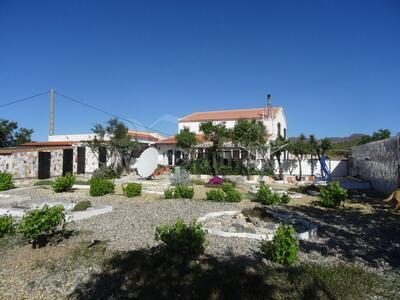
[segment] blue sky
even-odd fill
[[[400,132],[400,1],[390,1],[208,1],[14,1],[0,0],[0,104],[54,88],[58,92],[99,107],[111,113],[130,119],[139,124],[169,133],[177,131],[176,118],[195,111],[261,107],[265,105],[265,95],[272,94],[273,104],[283,106],[287,115],[289,136],[314,133],[318,136],[344,136],[353,133],[370,133],[379,128],[388,128],[394,133]],[[34,128],[36,141],[47,138],[49,102],[47,95],[35,99],[0,109],[0,117],[17,121],[23,127]],[[107,121],[108,116],[56,97],[55,132],[60,134],[89,132],[94,123]],[[140,125],[130,125],[134,129],[140,129]]]

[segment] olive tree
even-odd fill
[[[265,126],[261,121],[255,120],[248,120],[240,119],[235,125],[232,132],[232,139],[235,144],[240,147],[244,148],[247,152],[247,162],[246,166],[247,170],[247,175],[250,176],[250,167],[251,153],[255,152],[266,144],[266,138],[267,132]]]
[[[206,122],[201,124],[200,125],[200,129],[204,134],[206,139],[212,142],[212,146],[210,148],[212,155],[212,163],[213,175],[216,176],[218,172],[217,167],[217,154],[222,148],[225,141],[231,137],[231,130],[227,129],[225,125],[220,123],[218,124],[214,124],[211,122]]]

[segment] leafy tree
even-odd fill
[[[275,157],[278,164],[279,176],[280,180],[281,178],[282,180],[283,176],[282,155],[285,151],[287,147],[288,143],[287,139],[281,136],[279,136],[276,140],[271,142],[270,146],[271,150],[271,159],[272,161]]]
[[[291,141],[289,142],[288,147],[288,151],[296,157],[298,161],[299,165],[299,178],[301,181],[302,175],[302,162],[304,158],[304,156],[310,153],[310,150],[309,143],[307,143],[306,139],[304,135],[305,134],[301,134],[297,140]]]
[[[379,130],[374,132],[372,135],[372,136],[367,135],[363,136],[362,137],[359,143],[359,145],[365,144],[371,142],[385,139],[390,138],[391,134],[390,130],[388,129],[379,129]]]
[[[319,141],[316,139],[314,135],[310,135],[309,137],[309,141],[310,153],[317,156],[320,163],[321,164],[321,157],[326,155],[328,151],[332,149],[333,147],[331,140],[329,138],[325,138]],[[321,167],[321,175],[322,173],[322,164]]]
[[[197,143],[196,134],[190,131],[190,129],[186,127],[184,127],[179,133],[175,135],[176,145],[177,146],[183,149],[185,153],[185,156],[188,156],[190,152]]]
[[[105,147],[112,157],[118,157],[119,159],[113,161],[113,165],[114,169],[119,169],[123,171],[130,172],[130,162],[135,152],[139,147],[137,140],[132,140],[130,135],[128,133],[128,127],[122,122],[115,118],[113,118],[106,122],[106,126],[97,123],[92,130],[96,137],[91,141],[87,143],[94,153],[99,153],[100,148]]]
[[[264,125],[261,121],[255,120],[248,120],[240,119],[235,125],[232,134],[232,139],[235,144],[242,147],[246,149],[247,153],[247,162],[246,167],[248,177],[250,174],[250,167],[251,153],[262,147],[266,144],[266,129]]]
[[[31,135],[33,134],[33,130],[24,128],[18,128],[18,123],[16,122],[3,119],[0,119],[0,147],[13,147],[18,146],[24,143],[31,141]]]
[[[207,140],[211,141],[212,145],[210,149],[212,153],[212,161],[213,175],[216,176],[217,174],[217,154],[222,147],[224,142],[231,137],[231,130],[227,129],[225,125],[220,123],[221,124],[214,124],[211,122],[207,122],[200,125],[200,129],[204,134]]]

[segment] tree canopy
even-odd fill
[[[359,144],[360,145],[375,141],[386,139],[391,137],[391,133],[389,129],[379,129],[372,134],[372,136],[368,135],[363,136],[360,141]]]
[[[33,133],[33,129],[22,128],[18,128],[18,123],[16,122],[3,119],[0,119],[0,147],[12,147],[19,146],[24,143],[31,141],[31,137]]]
[[[115,118],[113,118],[106,122],[106,126],[96,123],[92,131],[96,135],[93,141],[88,142],[89,146],[96,152],[102,147],[106,148],[111,156],[115,155],[119,156],[120,160],[114,162],[114,167],[119,168],[128,172],[129,172],[129,166],[131,158],[134,156],[134,152],[138,149],[139,145],[137,141],[132,139],[128,132],[128,127],[122,122]]]

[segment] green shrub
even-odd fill
[[[75,212],[78,211],[84,211],[91,207],[92,207],[91,202],[86,200],[82,201],[81,201],[76,204],[71,211]]]
[[[272,192],[270,188],[267,186],[260,186],[260,187],[256,194],[256,201],[264,205],[273,205],[278,204],[281,202],[281,198],[279,195],[279,194]]]
[[[201,254],[204,253],[206,240],[205,236],[206,234],[201,225],[193,222],[188,225],[186,225],[182,219],[178,219],[174,225],[168,225],[158,226],[156,229],[155,240],[163,242],[162,246],[162,250],[171,255],[176,256],[190,257],[193,258],[197,257]]]
[[[115,170],[114,168],[110,166],[105,166],[107,167],[102,167],[95,170],[93,173],[91,178],[95,178],[102,179],[110,180],[115,179],[120,177],[120,172]]]
[[[174,187],[171,187],[163,192],[166,199],[173,199],[171,198],[180,199],[180,198],[187,199],[192,199],[194,196],[194,189],[192,186],[184,185],[178,185]]]
[[[274,262],[284,265],[289,265],[293,263],[297,260],[297,255],[299,251],[299,244],[295,237],[296,233],[294,228],[292,226],[281,224],[277,229],[275,235],[271,241],[267,241],[265,240],[261,242],[260,248],[266,258]]]
[[[225,181],[222,186],[222,190],[225,192],[230,191],[228,190],[232,190],[234,189],[234,185],[230,182]]]
[[[291,199],[288,193],[283,193],[281,196],[281,200],[280,202],[284,204],[288,204],[291,200]]]
[[[219,202],[224,201],[225,197],[225,193],[220,189],[213,189],[211,190],[206,192],[207,200],[212,201],[217,201]]]
[[[114,183],[108,180],[97,178],[92,178],[90,182],[90,195],[95,197],[100,196],[106,195],[106,194],[114,192],[115,187]]]
[[[335,208],[341,205],[341,204],[347,197],[347,192],[345,189],[341,188],[339,182],[330,182],[326,187],[322,188],[320,193],[319,200],[319,204],[324,207]]]
[[[76,181],[74,176],[72,174],[68,173],[65,176],[59,177],[56,179],[52,185],[53,190],[57,193],[64,192],[71,190]]]
[[[194,196],[194,189],[192,186],[182,185],[176,185],[174,191],[174,198],[179,199],[179,198],[188,199],[192,199]]]
[[[64,229],[65,223],[65,215],[63,206],[59,206],[49,207],[46,205],[41,209],[37,209],[30,212],[23,217],[18,227],[18,232],[22,234],[25,238],[30,240],[37,241],[40,236],[54,233],[57,229],[61,228]]]
[[[0,191],[3,191],[11,189],[15,187],[12,179],[12,175],[10,173],[6,172],[0,172]]]
[[[131,198],[136,196],[140,196],[142,191],[142,185],[137,183],[129,183],[125,185],[124,184],[123,189],[122,187],[125,196]]]
[[[225,191],[225,201],[228,202],[240,202],[242,198],[242,194],[240,192],[233,188],[232,188]]]
[[[172,188],[168,188],[168,189],[164,191],[164,195],[166,199],[173,199],[174,197],[174,189]]]
[[[49,186],[53,185],[54,181],[52,180],[40,180],[36,182],[35,181],[34,186]]]
[[[0,216],[0,238],[1,238],[7,235],[11,235],[14,234],[15,230],[14,225],[14,220],[12,216]]]

